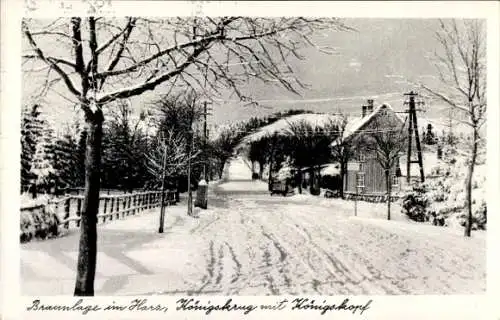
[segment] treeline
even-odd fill
[[[266,178],[271,185],[274,178],[273,175],[280,171],[285,165],[293,169],[290,173],[289,182],[293,186],[297,186],[299,193],[302,193],[302,188],[306,186],[305,182],[303,178],[306,171],[309,175],[308,184],[310,193],[316,195],[320,193],[321,176],[320,175],[321,166],[328,163],[339,160],[334,155],[330,146],[333,141],[338,140],[341,136],[341,131],[338,122],[333,120],[322,126],[316,126],[302,119],[301,121],[289,123],[286,134],[264,136],[256,140],[249,142],[247,151],[248,157],[252,163],[258,163],[259,167],[258,178]],[[268,177],[263,177],[264,167],[268,166]]]
[[[142,112],[139,116],[133,115],[130,105],[123,101],[111,107],[106,117],[102,147],[101,188],[128,191],[139,189],[155,189],[161,186],[163,171],[167,188],[177,188],[183,193],[187,188],[188,163],[191,163],[191,177],[195,187],[202,177],[205,164],[207,179],[221,178],[225,162],[234,154],[234,149],[244,136],[260,127],[274,122],[285,116],[307,112],[303,110],[291,110],[261,118],[256,117],[233,125],[219,133],[217,137],[205,141],[201,123],[203,116],[202,104],[193,97],[177,96],[173,97],[163,97],[151,103],[146,112]],[[61,194],[72,188],[83,188],[85,175],[85,142],[87,135],[86,128],[75,123],[66,127],[62,133],[56,134],[50,124],[43,117],[43,107],[38,104],[24,109],[22,116],[21,141],[22,148],[21,161],[21,192],[31,192],[35,197],[37,193]]]

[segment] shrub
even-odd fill
[[[429,200],[427,194],[427,189],[424,185],[413,186],[412,190],[405,194],[404,194],[402,199],[403,205],[402,204],[403,211],[410,219],[419,222],[423,222],[428,221],[428,212]]]
[[[480,206],[473,209],[472,222],[472,230],[486,230],[487,220],[487,206],[485,201],[483,201]],[[467,213],[463,212],[458,218],[459,222],[461,226],[465,227],[467,220]]]
[[[43,239],[59,236],[59,219],[55,213],[50,208],[50,206],[44,206],[40,208],[27,211],[21,211],[20,224],[20,242],[26,242],[31,240],[34,238]]]

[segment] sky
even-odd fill
[[[437,21],[424,19],[392,19],[347,19],[346,23],[357,30],[353,32],[333,32],[317,40],[336,48],[336,54],[330,55],[324,54],[313,48],[303,51],[308,60],[296,63],[297,73],[302,80],[310,85],[310,89],[303,91],[300,97],[279,88],[270,88],[264,85],[256,84],[250,90],[263,100],[298,100],[296,101],[271,101],[262,102],[260,107],[243,107],[239,104],[228,104],[215,106],[215,118],[230,121],[245,119],[252,115],[269,113],[290,108],[302,108],[322,112],[335,112],[339,110],[348,113],[361,113],[361,107],[368,97],[374,97],[376,104],[386,102],[396,108],[400,109],[404,100],[403,94],[414,87],[401,83],[402,78],[418,81],[433,80],[428,76],[435,75],[435,68],[428,58],[434,54],[434,50],[437,46],[434,36]],[[434,116],[439,116],[440,112],[432,110],[427,111]],[[430,109],[437,102],[428,100]],[[324,100],[319,102],[309,100]]]
[[[361,114],[361,105],[365,103],[367,98],[375,98],[375,104],[388,103],[399,111],[403,108],[404,93],[414,88],[402,82],[402,78],[414,81],[436,81],[431,77],[436,75],[435,67],[429,59],[438,47],[434,35],[439,21],[430,19],[356,19],[345,19],[346,24],[356,31],[333,31],[315,35],[314,39],[318,44],[336,48],[334,54],[324,54],[313,48],[307,48],[301,51],[306,60],[293,62],[298,77],[311,87],[301,91],[300,97],[280,87],[254,82],[249,83],[244,91],[258,101],[260,106],[248,106],[234,101],[216,102],[212,104],[212,115],[209,120],[210,125],[221,125],[288,109],[305,109],[319,112],[332,113],[340,111],[355,115]],[[58,126],[75,118],[73,106],[58,94],[50,93],[46,98],[45,109],[50,120]],[[448,115],[444,107],[435,101],[425,98],[427,115],[433,118]],[[136,110],[143,108],[156,94],[161,93],[161,89],[134,99],[132,104]],[[24,100],[37,85],[37,78],[31,74],[24,76]]]

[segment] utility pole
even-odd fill
[[[187,189],[188,187],[188,213],[187,211],[188,216],[192,216],[193,208],[192,200],[191,179],[191,164],[192,150],[194,147],[194,133],[191,127],[190,142],[190,144],[188,154],[188,171],[187,173],[188,177],[187,185],[188,183]],[[192,127],[192,123],[191,121],[191,125]]]
[[[160,218],[159,233],[163,233],[164,231],[164,223],[165,207],[164,202],[165,204],[165,185],[167,157],[165,145],[165,142],[163,145],[164,150],[163,155],[162,178],[161,189],[161,199]]]
[[[207,143],[208,139],[207,120],[207,115],[211,115],[208,111],[207,106],[208,102],[204,100],[204,109],[203,113],[204,117],[203,131],[204,139],[203,149],[204,159],[203,173],[203,177],[208,183],[208,164]]]
[[[208,163],[207,142],[208,138],[207,121],[207,115],[209,115],[207,108],[207,101],[204,101],[204,109],[203,114],[204,118],[203,131],[203,148],[202,152],[203,162],[203,171],[201,179],[198,185],[195,204],[194,205],[203,209],[207,209],[208,199]]]
[[[416,104],[423,105],[423,101],[415,102],[415,97],[418,96],[418,93],[412,91],[404,94],[404,95],[409,97],[409,101],[404,102],[405,105],[409,105],[409,109],[407,110],[409,122],[408,133],[408,141],[407,164],[407,182],[410,183],[410,168],[412,163],[418,163],[420,170],[420,179],[423,183],[425,180],[423,168],[423,162],[417,122]],[[415,134],[415,139],[417,151],[417,160],[412,160],[412,142],[413,130]]]

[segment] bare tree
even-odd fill
[[[441,53],[436,53],[437,60],[435,64],[441,81],[441,86],[437,88],[422,84],[423,88],[449,105],[454,112],[465,115],[466,120],[462,121],[472,129],[472,140],[470,146],[470,157],[468,163],[468,172],[465,183],[466,197],[466,208],[468,216],[464,233],[469,238],[471,234],[472,222],[472,181],[479,148],[481,140],[481,127],[485,123],[486,103],[486,56],[485,21],[464,19],[458,22],[454,19],[450,22],[440,21],[440,28],[436,33],[436,37],[441,46]]]
[[[363,143],[356,142],[355,145],[362,146],[367,151],[374,156],[384,172],[387,196],[387,219],[391,220],[391,205],[392,187],[391,172],[395,168],[406,145],[405,123],[399,120],[394,121],[395,117],[387,117],[387,110],[382,109],[373,119],[368,127],[364,129],[368,131],[355,139],[361,139]]]
[[[186,138],[170,130],[165,136],[160,135],[156,144],[156,148],[146,155],[147,163],[147,167],[151,174],[157,177],[165,176],[166,177],[170,177],[175,176],[186,171],[188,160],[188,142]],[[197,151],[191,155],[191,159],[195,159],[199,155],[200,151]]]
[[[133,97],[155,89],[162,84],[167,83],[169,91],[186,86],[205,93],[207,97],[221,96],[230,90],[242,100],[250,100],[241,89],[253,78],[269,83],[277,83],[291,92],[298,92],[303,85],[293,75],[290,59],[303,59],[298,50],[305,45],[313,45],[309,36],[316,30],[348,29],[338,19],[290,18],[207,17],[171,18],[166,19],[144,18],[109,18],[91,17],[60,18],[49,23],[26,19],[22,21],[22,32],[28,48],[23,54],[23,58],[34,62],[22,64],[32,72],[43,63],[46,80],[42,93],[53,89],[78,105],[84,114],[88,134],[86,142],[86,178],[78,261],[75,295],[94,295],[94,285],[97,243],[96,221],[99,202],[102,125],[104,120],[103,107],[113,101]],[[62,89],[67,95],[61,94]]]
[[[348,119],[346,115],[340,113],[339,117],[339,121],[337,121],[331,125],[332,128],[336,128],[337,131],[335,135],[333,135],[333,141],[331,145],[332,154],[335,160],[339,162],[340,166],[340,182],[341,180],[340,196],[343,200],[344,196],[344,179],[346,178],[345,174],[347,171],[347,164],[350,159],[354,156],[355,149],[350,140],[346,139],[346,130]]]

